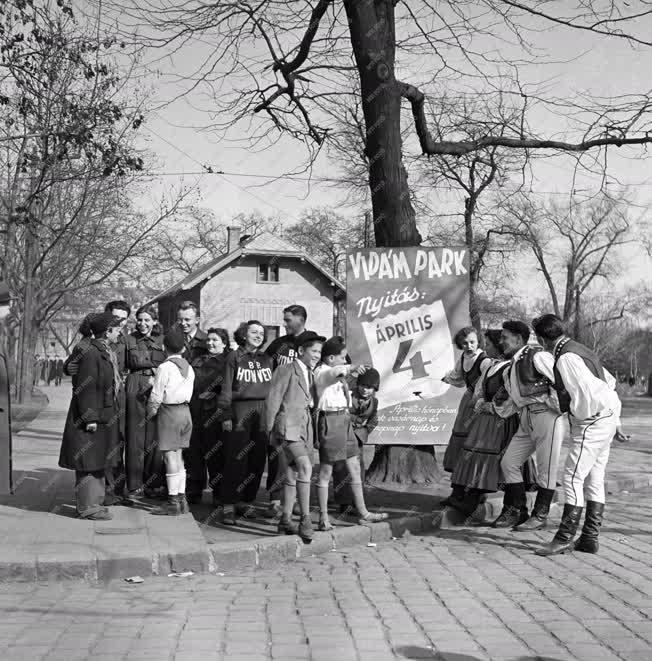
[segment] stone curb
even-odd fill
[[[446,508],[439,513],[413,514],[382,522],[334,528],[331,532],[316,532],[312,543],[304,545],[298,536],[272,536],[253,543],[247,542],[226,545],[220,548],[205,544],[203,548],[189,545],[173,548],[152,555],[112,552],[104,557],[92,557],[88,550],[81,550],[79,556],[56,557],[42,556],[26,562],[18,555],[10,560],[0,560],[0,581],[42,581],[65,580],[104,581],[138,575],[143,577],[164,576],[171,572],[192,571],[196,573],[227,573],[245,570],[271,568],[280,564],[351,547],[403,538],[414,534],[459,527],[465,520],[453,510]],[[652,486],[652,475],[608,481],[607,490],[609,494]],[[485,503],[484,518],[490,520],[498,516],[502,507],[502,498],[488,498]],[[553,517],[560,515],[562,505],[557,498],[550,511]],[[528,506],[532,507],[536,494],[528,493]]]

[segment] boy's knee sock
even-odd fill
[[[178,474],[178,494],[185,494],[186,486],[186,470],[182,469]]]
[[[168,491],[168,495],[175,496],[179,494],[179,473],[166,473],[166,479]]]
[[[353,497],[354,504],[357,510],[359,515],[364,516],[368,513],[364,499],[363,486],[361,482],[351,482],[351,489]]]
[[[292,517],[292,513],[297,494],[297,489],[296,484],[292,484],[285,482],[283,484],[283,496],[282,500],[283,516],[284,519],[289,521]]]
[[[328,515],[328,495],[329,489],[328,485],[318,484],[318,496],[320,513],[323,515]]]
[[[310,513],[310,496],[311,482],[308,480],[301,480],[297,479],[296,486],[296,494],[302,516],[308,516]]]

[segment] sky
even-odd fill
[[[307,176],[275,179],[277,174],[299,169],[306,158],[302,144],[287,140],[261,151],[254,151],[236,140],[246,137],[246,130],[224,137],[201,129],[208,124],[206,110],[211,102],[198,90],[170,103],[181,88],[169,80],[169,75],[191,70],[199,64],[212,43],[200,43],[184,48],[171,57],[145,55],[146,70],[142,83],[151,88],[153,100],[160,108],[148,116],[143,128],[143,145],[156,154],[156,177],[143,204],[170,188],[185,185],[197,186],[201,205],[212,210],[217,216],[226,219],[240,212],[259,211],[264,214],[280,216],[287,225],[297,221],[302,211],[317,206],[341,207],[343,192],[318,179],[337,177],[337,166],[323,155],[316,162],[310,182]],[[560,27],[542,32],[533,38],[536,45],[554,54],[557,64],[534,64],[521,69],[522,81],[544,85],[556,97],[580,94],[603,97],[646,92],[650,88],[649,73],[652,68],[652,48],[633,48],[623,40],[604,38]],[[572,188],[579,199],[590,197],[600,184],[597,178],[580,174],[573,184],[574,159],[564,156],[542,160],[533,166],[533,195],[568,200]],[[642,213],[652,200],[652,178],[649,173],[652,161],[644,158],[644,150],[635,147],[609,150],[609,179],[611,188],[618,183],[628,185],[640,207],[633,210],[634,214]],[[645,279],[649,273],[650,259],[633,246],[621,254],[623,269],[612,285],[617,288]],[[549,137],[568,136],[566,118],[539,112],[534,116],[539,135]],[[402,78],[417,83],[430,73],[428,60],[423,58],[417,63],[400,62]],[[458,211],[459,196],[445,191],[434,191],[429,198],[432,204],[444,210]],[[199,174],[205,165],[230,174]],[[480,38],[473,43],[476,50],[489,46]],[[533,262],[524,259],[523,266],[532,271]],[[509,55],[510,45],[504,45],[504,55]],[[346,213],[364,213],[349,208]]]

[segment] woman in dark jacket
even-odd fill
[[[225,418],[218,406],[218,396],[221,392],[224,377],[226,357],[229,351],[229,336],[226,330],[219,328],[209,328],[207,332],[206,345],[208,353],[196,357],[191,364],[195,373],[194,388],[190,406],[193,423],[193,433],[187,453],[201,454],[201,460],[189,461],[187,465],[201,468],[201,473],[196,475],[188,473],[187,492],[193,494],[195,502],[199,502],[206,483],[206,469],[208,469],[209,482],[213,495],[213,505],[217,507],[221,506],[220,491],[220,483],[224,468],[223,463],[222,438],[222,423]]]
[[[108,313],[92,316],[89,326],[93,336],[79,360],[79,368],[75,378],[73,394],[65,425],[58,466],[76,471],[76,500],[77,512],[82,519],[105,520],[113,518],[102,504],[105,494],[105,469],[118,464],[121,438],[120,429],[120,419],[122,412],[119,407],[121,383],[121,374],[110,345],[116,342],[120,334],[120,321]]]
[[[126,465],[128,498],[137,498],[143,495],[156,495],[165,490],[165,469],[162,454],[158,451],[155,420],[149,420],[146,414],[148,401],[156,368],[165,360],[165,354],[157,322],[159,318],[154,307],[143,307],[136,311],[136,330],[126,338],[125,363],[129,372],[126,382]]]

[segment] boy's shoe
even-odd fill
[[[278,503],[271,502],[263,514],[264,518],[269,519],[274,519],[278,518],[282,516],[282,508]]]
[[[85,517],[80,517],[88,520],[112,520],[113,516],[106,508],[104,508],[90,515]]]
[[[108,507],[118,505],[123,502],[123,498],[113,494],[105,495],[102,503],[104,507]]]
[[[252,505],[248,503],[241,503],[235,506],[235,514],[241,517],[248,519],[252,518],[256,518],[256,508]]]
[[[330,522],[329,517],[324,515],[320,514],[318,526],[318,531],[329,531],[333,529],[333,525]]]
[[[151,515],[162,516],[178,516],[182,514],[181,505],[177,495],[170,495],[167,502],[164,504],[151,510]]]
[[[233,505],[226,505],[223,507],[222,520],[223,525],[234,526],[236,525],[236,521],[234,507]]]
[[[187,501],[186,496],[185,494],[178,494],[177,499],[179,503],[180,507],[180,513],[182,514],[186,514],[190,513],[189,505]]]
[[[299,528],[296,524],[291,521],[286,521],[282,517],[278,524],[277,530],[279,534],[291,535],[295,535],[299,534]]]
[[[298,530],[298,533],[304,543],[307,544],[311,543],[314,533],[312,523],[309,515],[303,515],[301,519]]]
[[[360,525],[361,524],[384,521],[390,517],[387,513],[379,513],[369,512],[364,516],[360,517],[358,521]]]

